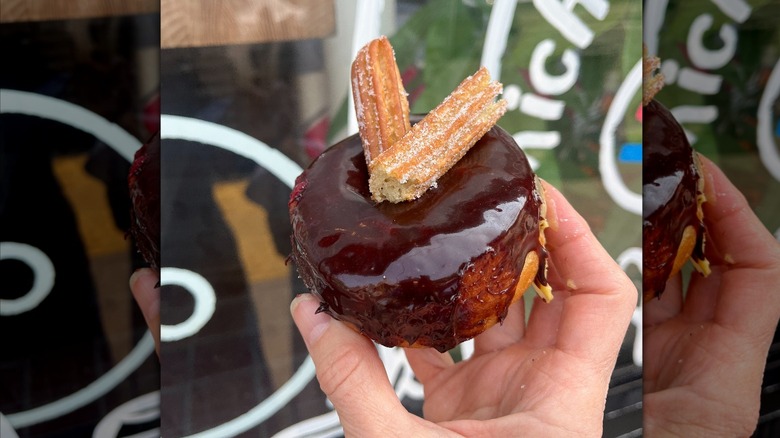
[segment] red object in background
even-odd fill
[[[325,116],[308,128],[304,134],[304,150],[309,159],[313,159],[320,155],[325,149],[327,145],[327,135],[330,124],[330,120],[329,117]]]
[[[425,89],[425,86],[424,82],[414,88],[410,90],[409,89],[410,84],[418,77],[419,70],[416,66],[412,65],[406,69],[401,74],[402,81],[405,87],[409,90],[408,95],[409,106],[411,107],[419,97]]]

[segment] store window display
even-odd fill
[[[341,0],[310,2],[275,0],[207,2],[159,0],[159,11],[102,11],[107,18],[86,17],[80,1],[71,18],[52,19],[52,11],[30,2],[2,2],[3,21],[11,10],[28,18],[2,26],[3,45],[24,69],[2,70],[2,249],[2,333],[19,333],[3,352],[0,430],[20,436],[246,436],[305,437],[445,431],[503,436],[521,432],[543,436],[570,429],[610,437],[687,433],[703,417],[710,429],[734,418],[718,432],[773,437],[778,424],[777,300],[761,294],[773,287],[778,236],[779,112],[778,0],[681,1]],[[507,110],[497,124],[521,147],[548,194],[551,303],[540,302],[530,288],[500,324],[446,352],[382,347],[329,318],[300,278],[292,248],[289,201],[298,177],[327,148],[358,132],[358,113],[351,95],[350,66],[361,46],[384,34],[392,45],[413,118],[423,117],[482,65],[502,85]],[[643,171],[650,114],[643,108],[643,42],[658,57],[666,82],[656,98],[667,106],[708,172],[705,249],[713,273],[704,280],[687,263],[662,296],[643,300]],[[721,410],[704,402],[682,407],[674,383],[693,374],[681,372],[699,362],[663,345],[687,345],[721,326],[707,319],[675,326],[694,307],[682,299],[705,297],[703,285],[727,298],[719,280],[741,276],[758,284],[729,306],[734,335],[742,360],[696,369],[696,376],[719,401],[750,393],[738,408]],[[128,170],[135,151],[156,132],[160,140],[161,269],[145,269],[129,230]],[[43,418],[34,410],[81,390],[123,371],[121,381],[83,406]],[[46,111],[26,107],[30,94],[44,97]],[[729,237],[736,219],[750,224],[738,238]],[[66,126],[75,114],[86,115],[87,125]]]
[[[3,2],[1,33],[3,54],[10,60],[0,74],[0,140],[2,144],[0,199],[0,264],[2,283],[0,302],[1,362],[0,408],[3,437],[83,436],[159,430],[159,366],[146,325],[127,287],[126,277],[143,264],[125,233],[129,226],[129,201],[126,178],[133,152],[158,127],[157,90],[158,17],[154,7],[139,2],[127,10],[78,8],[68,10],[40,7],[42,2]],[[138,411],[146,413],[131,420]]]
[[[163,368],[163,407],[162,429],[176,435],[226,430],[297,437],[305,427],[311,433],[341,433],[338,417],[320,389],[306,347],[288,312],[290,300],[306,290],[290,262],[290,228],[287,205],[295,177],[325,148],[357,130],[349,90],[349,66],[361,40],[385,34],[392,41],[413,114],[427,112],[484,62],[503,83],[509,110],[499,124],[524,145],[534,169],[576,205],[615,264],[626,270],[629,290],[639,284],[639,209],[634,205],[641,190],[641,165],[635,153],[641,140],[641,120],[637,112],[641,94],[641,6],[634,2],[615,2],[608,7],[558,11],[526,3],[507,10],[508,2],[399,1],[379,3],[333,2],[333,27],[318,37],[269,39],[233,45],[223,41],[164,48],[162,58],[163,219],[160,358],[173,366]],[[637,325],[631,325],[627,333],[617,334],[618,365],[612,372],[610,394],[602,422],[607,434],[617,435],[641,428],[641,359]],[[166,343],[166,330],[194,316],[197,295],[183,285],[166,286],[166,266],[190,271],[208,280],[214,303],[207,323],[188,337]],[[423,387],[415,377],[401,349],[378,348],[396,392],[408,411],[422,415]],[[469,342],[451,352],[458,361],[473,354],[475,346]],[[214,390],[224,393],[219,404],[198,396]],[[579,23],[576,35],[569,32],[560,17]],[[622,192],[610,193],[613,184],[623,187]],[[166,384],[173,390],[166,402]],[[529,293],[526,309],[533,306]]]

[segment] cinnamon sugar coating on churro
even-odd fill
[[[373,199],[378,202],[389,201],[394,203],[416,199],[435,184],[438,178],[450,169],[497,121],[506,111],[506,101],[496,99],[502,90],[502,84],[491,80],[485,67],[466,79],[438,106],[412,128],[409,121],[409,105],[391,45],[386,37],[381,37],[370,42],[359,51],[352,65],[352,80],[353,96],[366,163],[370,174],[369,186]]]
[[[369,185],[374,201],[398,202],[416,199],[435,184],[436,180],[454,165],[498,120],[506,111],[506,103],[503,99],[495,100],[502,90],[502,84],[491,80],[487,69],[483,67],[475,74],[467,78],[438,106],[427,115],[393,146],[374,158],[369,165],[370,176]]]
[[[351,75],[353,94],[360,136],[362,140],[367,165],[383,151],[389,148],[409,131],[410,127],[408,100],[395,59],[393,50],[387,38],[383,36],[370,42],[359,51],[352,65]]]

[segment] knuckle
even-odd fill
[[[360,357],[354,348],[347,347],[336,350],[326,363],[326,365],[317,370],[317,375],[320,386],[323,392],[330,397],[337,396],[346,392],[350,392],[353,386],[350,377],[354,375],[361,365]]]

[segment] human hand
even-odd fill
[[[780,294],[777,285],[780,278],[780,245],[752,212],[744,197],[714,164],[702,156],[707,201],[703,205],[708,239],[705,245],[706,255],[711,264],[712,273],[706,277],[693,273],[684,298],[680,274],[670,279],[662,296],[644,304],[644,404],[644,429],[647,436],[708,436],[749,436],[756,427],[759,410],[762,377],[768,351],[780,314]]]
[[[450,354],[441,354],[432,349],[406,349],[407,358],[425,390],[424,419],[407,412],[396,396],[374,345],[370,340],[323,313],[315,314],[319,302],[309,294],[298,296],[291,305],[292,314],[315,364],[320,385],[338,412],[346,436],[515,436],[519,433],[530,436],[601,436],[605,401],[611,374],[637,300],[637,291],[633,284],[599,243],[586,224],[557,190],[545,183],[551,227],[545,231],[552,264],[548,277],[556,298],[547,305],[537,298],[526,325],[523,299],[511,307],[505,321],[475,338],[475,351],[471,358],[454,364]]]
[[[160,339],[160,290],[158,286],[160,280],[159,273],[150,268],[142,268],[134,272],[131,276],[129,280],[130,289],[141,311],[153,337],[155,346],[155,350],[159,357]]]

